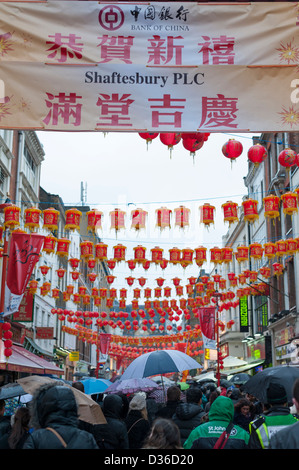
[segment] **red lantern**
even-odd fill
[[[199,267],[202,266],[203,263],[206,262],[206,254],[207,248],[201,246],[197,248],[195,248],[195,261],[196,263]]]
[[[146,257],[145,256],[146,252],[146,248],[140,245],[137,245],[139,246],[133,248],[134,254],[134,261],[135,259],[136,263],[141,264],[145,261]]]
[[[126,213],[125,212],[120,210],[121,209],[115,209],[115,210],[110,212],[111,225],[110,229],[113,229],[117,232],[122,229],[125,229],[125,217]]]
[[[174,209],[175,217],[175,226],[177,226],[181,228],[186,228],[184,227],[189,226],[189,221],[190,209],[187,208],[183,206],[179,206],[181,207]]]
[[[248,247],[244,245],[240,245],[237,249],[236,258],[238,262],[243,262],[247,260],[248,260],[249,254],[249,247]]]
[[[275,243],[271,242],[268,242],[264,244],[264,256],[269,260],[275,257],[276,252],[276,248]]]
[[[199,133],[198,133],[194,134],[188,134],[184,137],[182,134],[183,140],[183,146],[186,150],[190,151],[190,155],[194,157],[197,150],[201,149],[204,144],[203,134]],[[200,134],[200,138],[199,141],[195,134]]]
[[[64,257],[68,257],[69,248],[70,242],[71,241],[65,238],[62,238],[57,240],[57,245],[56,252],[57,256]]]
[[[249,148],[247,155],[248,155],[248,160],[252,162],[256,166],[257,166],[263,162],[266,159],[267,155],[267,150],[260,144],[255,144]]]
[[[79,304],[81,302],[81,298],[79,293],[74,293],[73,296],[73,301],[75,304]]]
[[[151,261],[156,264],[160,264],[158,263],[162,260],[163,254],[163,249],[162,249],[158,247],[153,247],[155,248],[151,249],[151,253],[152,257]]]
[[[267,280],[271,275],[271,271],[269,267],[261,267],[259,271],[260,271],[261,276],[265,277]]]
[[[194,250],[193,250],[189,248],[185,248],[181,250],[182,257],[181,258],[181,265],[182,263],[186,265],[192,264],[193,258],[193,256]]]
[[[169,258],[170,263],[175,264],[180,263],[181,259],[180,258],[181,250],[180,250],[177,248],[171,248],[173,249],[169,249],[170,259]]]
[[[261,244],[257,243],[253,243],[249,245],[250,250],[250,254],[251,258],[256,259],[261,259],[263,254],[263,248]]]
[[[207,226],[208,226],[213,223],[214,223],[214,217],[215,207],[207,203],[203,204],[205,205],[199,207],[200,211],[200,222]]]
[[[162,290],[159,286],[158,288],[154,288],[154,296],[157,298],[161,297],[162,293]]]
[[[160,140],[163,144],[168,146],[168,148],[170,151],[170,156],[173,149],[173,146],[177,145],[181,140],[181,138],[182,138],[180,133],[160,133]]]
[[[107,261],[107,265],[110,270],[114,270],[116,266],[116,260],[112,259],[108,260]]]
[[[228,246],[221,249],[222,253],[222,262],[226,264],[230,263],[232,260],[233,254],[233,250],[232,248]]]
[[[116,277],[116,276],[111,275],[107,275],[106,277],[108,284],[112,284],[114,281]]]
[[[171,210],[166,208],[167,207],[160,207],[162,208],[156,210],[156,215],[157,219],[156,223],[156,227],[159,227],[161,231],[165,229],[166,228],[171,228],[170,221],[172,212]]]
[[[97,243],[95,246],[95,258],[99,261],[103,261],[107,259],[107,253],[108,245],[103,243]]]
[[[124,245],[120,244],[117,245],[113,247],[114,251],[114,259],[117,261],[115,262],[120,262],[125,260],[126,247]]]
[[[148,214],[147,211],[146,211],[142,209],[136,209],[131,212],[132,223],[131,221],[131,229],[136,229],[134,230],[138,231],[142,229],[145,229],[146,219]]]
[[[195,284],[196,293],[199,294],[200,294],[204,292],[204,284],[200,282],[199,282]]]
[[[134,270],[136,266],[136,261],[132,259],[130,260],[128,260],[127,263],[130,270]]]
[[[39,228],[40,224],[40,216],[41,212],[42,211],[37,208],[33,207],[31,208],[25,209],[24,213],[25,217],[24,226],[25,228],[29,228],[30,231],[34,231],[35,229]]]
[[[132,286],[134,282],[135,278],[130,276],[128,277],[125,278],[125,279],[130,287],[131,286]]]
[[[49,266],[43,265],[39,267],[40,270],[43,276],[46,276],[50,268]]]
[[[264,213],[265,217],[272,219],[279,217],[279,212],[280,200],[278,196],[274,195],[270,195],[263,198],[264,206]]]
[[[72,285],[67,285],[66,288],[67,293],[71,295],[72,295],[74,290],[74,286]]]
[[[79,286],[78,288],[78,292],[80,296],[82,296],[86,294],[87,288],[84,286]]]
[[[108,292],[107,288],[102,287],[102,288],[99,289],[99,296],[102,300],[102,298],[107,298],[107,294]]]
[[[72,271],[71,274],[73,280],[78,280],[79,277],[81,273],[77,271]]]
[[[224,144],[222,148],[222,152],[225,157],[234,160],[240,156],[242,154],[243,148],[242,144],[234,139],[229,139],[229,141]]]
[[[144,269],[147,270],[148,270],[150,266],[150,262],[149,260],[145,260],[142,264]]]
[[[137,288],[133,289],[133,297],[136,299],[140,298],[141,294],[141,289]]]
[[[48,254],[54,253],[57,240],[54,236],[50,234],[51,235],[45,236],[45,237],[42,251],[46,252]]]
[[[56,299],[60,298],[59,297],[60,292],[58,288],[53,288],[52,291],[52,298]]]
[[[97,278],[97,274],[95,273],[88,273],[88,275],[87,275],[89,280],[91,283],[95,282],[96,278]]]
[[[276,242],[275,245],[276,256],[278,257],[282,257],[286,255],[286,242],[284,240],[280,240]]]
[[[19,226],[20,224],[20,215],[21,209],[18,207],[14,205],[11,205],[4,207],[4,226],[5,228],[9,228],[12,230]]]
[[[148,147],[148,144],[152,142],[152,140],[156,138],[157,136],[158,138],[159,133],[154,133],[148,132],[150,133],[139,133],[139,136],[144,139],[146,140],[147,145]]]
[[[87,259],[92,257],[93,255],[93,243],[89,241],[85,241],[80,243],[81,255],[81,257]]]
[[[40,287],[40,291],[42,296],[45,296],[50,292],[51,288],[51,283],[49,282],[44,282],[42,286]]]
[[[148,299],[149,298],[151,298],[152,292],[150,288],[145,288],[144,291],[144,297]]]
[[[102,229],[102,219],[103,213],[95,209],[92,210],[87,212],[87,231],[90,231],[94,233],[96,230],[101,229]]]
[[[38,285],[38,281],[34,280],[31,280],[29,283],[29,293],[33,295],[34,294],[36,293]]]
[[[298,211],[297,204],[297,194],[292,192],[288,192],[284,194],[281,197],[283,204],[283,210],[284,214],[291,215],[293,215],[293,213]]]
[[[49,231],[53,231],[58,230],[59,211],[54,209],[55,208],[48,208],[43,211],[43,221],[44,219],[43,227],[49,230]]]
[[[254,222],[259,218],[257,206],[259,202],[253,199],[249,198],[242,202],[244,213],[244,220],[250,222]]]
[[[78,209],[74,208],[67,210],[65,212],[66,219],[65,230],[69,230],[73,231],[76,230],[80,231],[80,222],[82,214]]]
[[[146,278],[141,277],[139,278],[138,279],[139,283],[142,288],[144,286],[146,282]]]
[[[71,258],[68,260],[72,268],[74,269],[78,267],[80,263],[80,259],[75,258]]]
[[[229,222],[229,225],[238,221],[239,220],[238,215],[238,204],[231,201],[227,201],[226,203],[222,204],[221,208],[222,207],[224,215],[224,220],[225,222]]]
[[[286,254],[289,255],[293,255],[297,250],[297,244],[296,240],[292,239],[287,239],[286,242]]]
[[[289,148],[285,149],[281,152],[280,153],[278,157],[278,162],[279,162],[281,166],[288,169],[293,166],[297,163],[297,156],[296,152]]]
[[[215,247],[210,249],[210,254],[211,256],[210,261],[215,264],[221,264],[222,262],[222,249],[218,248],[219,247]]]
[[[279,276],[283,274],[283,269],[284,269],[282,264],[280,263],[274,263],[272,264],[274,271],[274,275],[278,277]]]
[[[66,270],[62,268],[60,268],[56,270],[57,274],[59,278],[63,278],[66,272]]]

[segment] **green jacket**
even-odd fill
[[[209,421],[200,425],[191,432],[184,444],[185,449],[197,448],[200,449],[212,449],[219,438],[228,425],[233,420],[234,412],[234,407],[233,402],[229,397],[219,396],[212,404],[209,413]],[[249,440],[249,434],[243,429],[237,425],[234,425],[226,446],[227,449],[232,448],[236,449],[247,448]]]

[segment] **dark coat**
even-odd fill
[[[270,438],[270,442],[269,447],[271,449],[299,449],[299,422],[296,423],[281,430],[276,433]]]
[[[127,417],[125,420],[125,423],[127,428],[129,441],[129,449],[138,449],[142,448],[142,445],[150,430],[150,426],[149,421],[143,418],[141,411],[137,410],[130,410]]]
[[[159,417],[171,419],[175,413],[176,411],[177,406],[182,402],[178,401],[174,401],[168,400],[170,401],[167,401],[165,406],[163,406],[157,411],[156,416],[157,417]]]
[[[189,435],[193,429],[202,424],[201,419],[205,412],[201,406],[197,404],[193,403],[182,403],[177,406],[176,411],[172,418],[179,428],[181,437],[181,442],[182,446]]]
[[[67,448],[72,449],[99,449],[93,436],[88,432],[78,429],[78,420],[77,405],[72,388],[51,383],[43,385],[38,389],[30,403],[31,419],[34,430],[29,436],[24,444],[23,449],[60,449],[64,448],[58,437],[51,431],[45,428],[49,427],[58,432],[67,444]]]
[[[8,415],[0,417],[0,437],[5,435],[10,432],[11,428],[11,416],[6,416]]]
[[[109,435],[111,436],[111,440],[109,443],[113,449],[129,449],[129,443],[126,425],[122,419],[123,415],[123,400],[117,395],[112,394],[106,396],[104,400],[102,410],[107,421],[108,426],[109,430]]]

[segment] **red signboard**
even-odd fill
[[[53,339],[54,333],[54,328],[52,327],[36,327],[36,334],[35,338],[38,339]]]
[[[32,322],[33,320],[34,297],[34,295],[30,294],[28,289],[27,288],[22,298],[19,308],[19,310],[13,314],[13,321],[28,322]]]

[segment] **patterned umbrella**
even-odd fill
[[[128,394],[133,393],[140,391],[148,392],[159,388],[158,384],[150,379],[146,378],[133,378],[125,380],[120,379],[110,385],[105,391],[106,394],[115,393],[115,394],[120,393]]]

